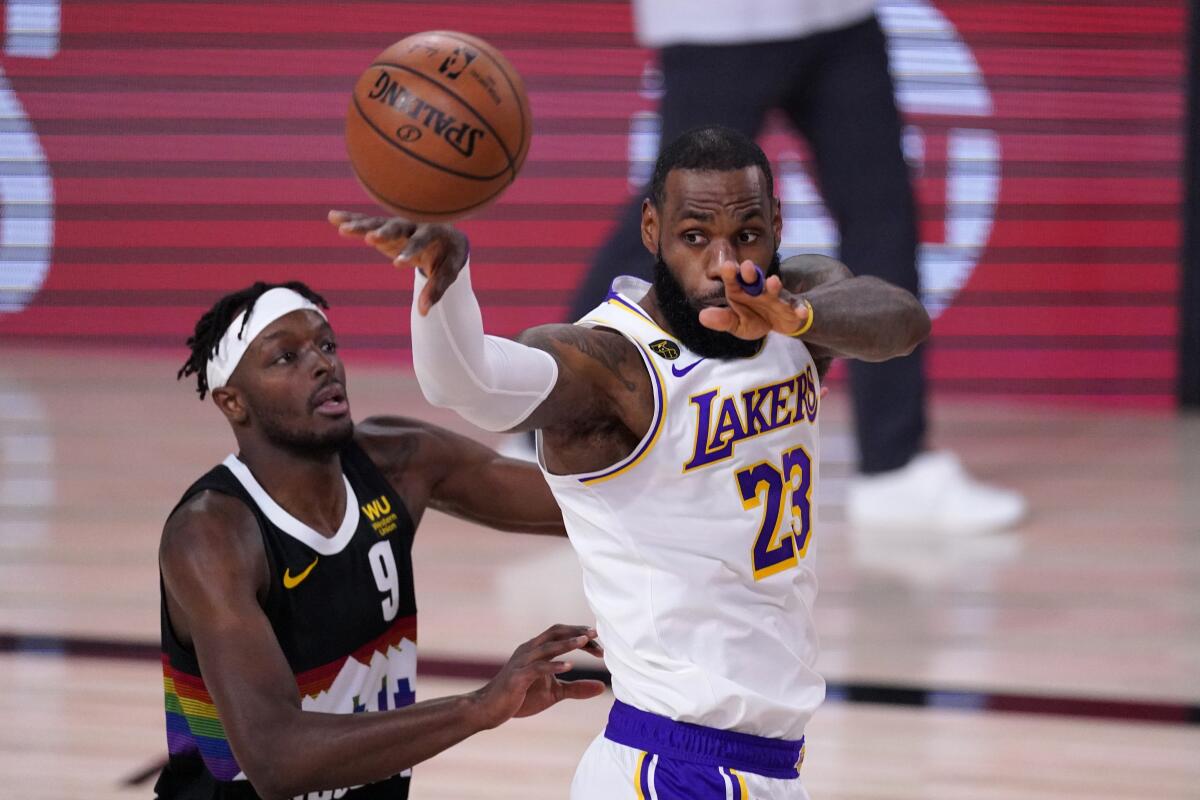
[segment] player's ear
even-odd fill
[[[233,425],[240,425],[245,423],[248,417],[248,409],[245,402],[245,397],[237,388],[228,385],[211,391],[212,401]]]
[[[641,230],[643,244],[650,253],[655,255],[659,252],[661,224],[658,211],[651,198],[647,197],[643,201],[642,207]]]

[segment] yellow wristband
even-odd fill
[[[799,337],[808,332],[811,328],[814,322],[814,314],[812,304],[806,299],[802,299],[807,311],[806,319],[803,325],[795,331],[787,335],[794,337]]]

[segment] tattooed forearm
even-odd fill
[[[838,260],[818,254],[803,254],[790,257],[781,263],[780,276],[784,286],[788,291],[796,294],[810,291],[819,286],[841,280],[852,278],[853,274],[847,266]]]
[[[827,370],[832,356],[849,357],[870,361],[880,361],[911,352],[929,333],[929,319],[922,306],[910,293],[878,279],[867,276],[856,278],[847,266],[835,259],[815,253],[789,257],[781,264],[781,280],[787,290],[808,300],[814,306],[814,325],[803,337],[822,373]]]
[[[561,361],[568,362],[578,361],[581,356],[597,364],[626,391],[634,392],[639,388],[635,378],[644,372],[631,345],[620,336],[602,337],[592,330],[573,325],[553,325],[527,330],[519,339],[522,343],[548,351]]]
[[[812,304],[814,320],[812,327],[802,338],[837,355],[868,361],[881,361],[909,353],[929,335],[930,321],[923,305],[910,293],[875,277],[862,276],[825,283],[801,295]]]

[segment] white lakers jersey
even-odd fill
[[[586,596],[593,611],[617,699],[641,709],[681,721],[770,737],[798,739],[825,694],[825,682],[813,669],[818,647],[811,613],[817,589],[814,561],[819,535],[813,497],[817,478],[819,385],[814,362],[801,341],[771,333],[757,356],[725,360],[699,358],[661,328],[637,305],[650,286],[628,276],[617,280],[608,299],[578,324],[616,329],[634,343],[644,360],[653,384],[655,411],[651,427],[632,454],[611,467],[588,474],[548,474],[539,448],[539,462],[563,512],[569,537],[580,559]]]

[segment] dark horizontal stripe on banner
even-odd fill
[[[33,305],[37,307],[72,307],[91,306],[113,308],[191,308],[210,305],[225,292],[218,290],[190,289],[123,289],[119,291],[63,289],[44,289],[38,293]],[[569,292],[553,289],[475,289],[481,305],[510,307],[559,305],[567,302]],[[403,290],[321,290],[319,286],[313,285],[333,307],[380,307],[395,306],[407,309],[411,304],[412,292]],[[248,277],[247,284],[253,279]]]
[[[1083,291],[973,291],[968,289],[955,295],[953,305],[963,307],[1052,307],[1065,306],[1174,308],[1178,298],[1175,292]],[[35,303],[38,307],[97,306],[118,308],[167,307],[191,307],[211,303],[218,294],[211,290],[158,288],[122,289],[118,291],[45,288],[38,293]],[[564,302],[568,292],[557,289],[477,289],[476,293],[483,305],[510,306],[546,306]],[[333,306],[376,307],[392,305],[408,306],[411,302],[411,290],[342,289],[321,292]]]
[[[1014,334],[1009,335],[936,335],[930,345],[937,350],[1068,350],[1099,351],[1112,350],[1157,352],[1174,351],[1177,339],[1173,336],[1077,335],[1049,335],[1043,336]],[[73,347],[128,348],[181,348],[188,334],[112,334],[90,331],[85,334],[44,334],[16,333],[0,334],[0,340],[9,345],[69,345]],[[340,347],[347,353],[368,350],[388,350],[405,351],[411,348],[411,337],[401,334],[366,334],[341,332],[338,336]],[[567,298],[565,294],[555,303],[549,303],[542,307],[560,307],[565,315]],[[202,305],[207,305],[217,296],[215,292]]]
[[[1128,396],[1132,397],[1161,396],[1173,394],[1177,386],[1173,379],[1103,377],[1087,378],[1003,378],[979,377],[975,378],[934,378],[929,381],[934,389],[942,392],[997,395],[1082,396]]]
[[[953,301],[954,306],[967,307],[1052,307],[1068,305],[1073,306],[1118,307],[1175,307],[1178,301],[1178,294],[1174,292],[1077,291],[976,291],[968,289],[955,295]]]
[[[345,131],[345,120],[339,117],[263,119],[204,117],[196,118],[112,118],[83,117],[76,119],[40,119],[32,124],[40,136],[123,135],[184,135],[297,137],[320,136],[342,136]],[[1108,118],[1077,119],[971,118],[969,125],[1004,135],[1080,136],[1087,135],[1170,135],[1180,133],[1182,116],[1174,115],[1166,118],[1129,120]],[[537,135],[629,135],[630,117],[572,117],[541,117],[536,120]],[[30,123],[20,119],[0,120],[0,134],[28,131]],[[964,125],[963,118],[946,118],[947,127]]]
[[[353,74],[281,77],[264,74],[230,75],[148,75],[115,73],[111,74],[88,74],[82,87],[80,75],[45,76],[29,75],[10,76],[11,84],[21,93],[76,93],[84,89],[90,93],[176,92],[182,97],[193,92],[280,93],[349,92],[356,78]],[[1141,95],[1155,92],[1176,96],[1182,90],[1183,76],[1177,72],[1167,72],[1160,75],[1046,76],[989,72],[986,77],[987,88],[993,92],[1135,93]],[[577,91],[582,92],[641,92],[643,79],[640,75],[595,74],[591,75],[525,75],[526,88],[531,92]],[[931,76],[897,73],[897,80],[907,86],[951,90],[962,87],[977,91],[977,79],[938,75]]]
[[[397,34],[335,31],[242,33],[225,31],[131,32],[117,30],[103,33],[63,33],[60,38],[61,50],[111,49],[116,50],[140,50],[151,48],[178,50],[215,49],[294,49],[310,51],[352,50],[357,53],[375,54],[395,41]],[[972,49],[993,48],[1009,49],[1013,48],[1155,49],[1176,51],[1184,39],[1181,25],[1181,31],[1167,33],[1143,32],[1086,33],[1009,31],[970,32],[965,38]],[[515,49],[616,48],[640,50],[629,32],[563,31],[537,32],[512,31],[508,32],[490,32],[485,36],[491,44],[501,50]],[[958,51],[959,43],[936,31],[927,34],[905,31],[891,36],[889,41],[898,46],[919,46],[931,50],[944,47],[948,51]]]
[[[329,205],[274,203],[249,204],[179,203],[166,204],[60,203],[54,205],[14,204],[4,209],[5,220],[101,221],[141,223],[160,221],[303,222],[325,220]],[[1001,205],[962,203],[949,208],[943,204],[921,203],[920,216],[927,220],[962,220],[985,219],[997,221],[1168,221],[1178,219],[1181,211],[1178,203],[1145,204],[1046,204],[1008,202]],[[604,222],[613,220],[625,204],[544,202],[540,203],[502,203],[487,210],[486,218],[493,221]],[[788,219],[809,219],[824,215],[823,210],[813,204],[784,201],[783,206]]]
[[[975,336],[965,335],[937,335],[931,342],[932,347],[938,350],[1075,350],[1097,351],[1112,350],[1175,351],[1178,339],[1174,336],[1146,335],[1141,336],[1127,335],[1030,335],[1016,334],[1010,335],[992,334]]]
[[[828,701],[976,711],[1006,712],[1192,725],[1200,724],[1200,705],[1195,703],[1150,701],[1109,698],[979,691],[881,683],[829,682],[825,693]],[[0,634],[0,653],[47,656],[101,658],[155,662],[162,658],[159,643],[26,634]],[[419,674],[432,677],[483,680],[490,679],[504,667],[502,662],[444,656],[422,656],[419,661]],[[611,677],[605,669],[574,669],[561,676],[566,680],[593,679],[611,685]]]
[[[212,264],[216,263],[317,265],[363,267],[361,261],[354,261],[345,245],[336,244],[328,247],[237,247],[233,246],[189,247],[54,247],[54,258],[57,263],[84,264]],[[1174,263],[1178,255],[1178,248],[1158,246],[1119,247],[1101,245],[1094,247],[1066,247],[990,246],[986,256],[988,264],[1094,264],[1157,264]],[[595,251],[588,247],[524,247],[497,246],[480,248],[480,260],[499,265],[586,263]],[[19,257],[21,248],[0,248],[0,259]]]
[[[55,178],[234,178],[351,178],[351,168],[347,160],[323,161],[236,161],[208,160],[117,161],[101,160],[54,160],[48,168]],[[1182,162],[1178,160],[1130,161],[1024,161],[1004,160],[1001,165],[1001,176],[1016,178],[1179,178]],[[529,161],[521,171],[521,178],[627,178],[628,166],[624,160],[557,160],[541,159]],[[46,167],[35,162],[0,161],[0,176],[45,175]],[[922,176],[927,179],[946,178],[945,163],[932,162],[923,168]],[[992,166],[981,162],[979,172],[992,172]],[[965,165],[958,165],[959,173],[963,172]]]
[[[1186,724],[1191,725],[1200,724],[1200,705],[1126,700],[955,690],[934,690],[924,687],[856,683],[844,684],[830,683],[827,688],[827,699],[836,702],[864,703],[977,711],[1010,712],[1131,721]]]

